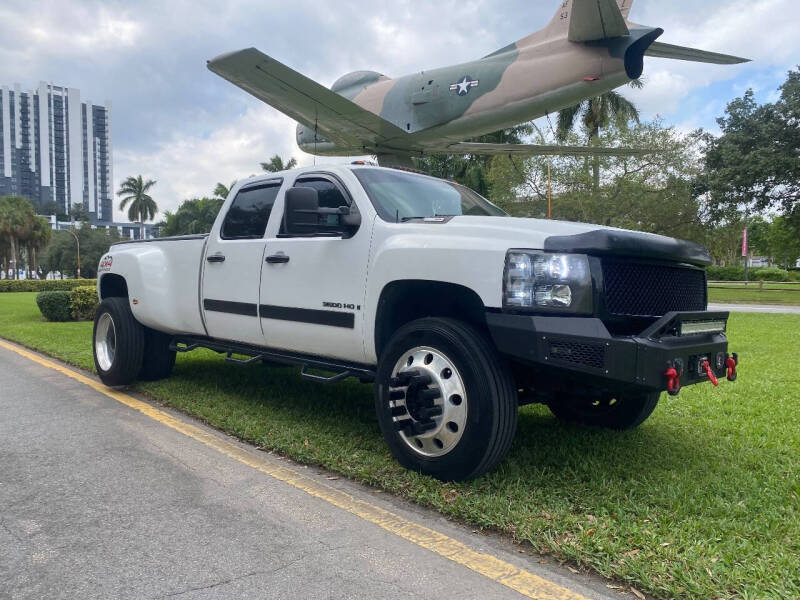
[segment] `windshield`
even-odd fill
[[[354,173],[361,183],[379,214],[384,220],[391,221],[440,216],[507,216],[506,213],[472,190],[460,185],[431,177],[401,171],[373,169],[353,169]]]

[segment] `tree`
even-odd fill
[[[601,130],[613,124],[619,129],[626,129],[631,120],[636,123],[640,122],[639,112],[635,105],[614,90],[603,95],[587,99],[577,104],[560,111],[558,116],[557,137],[560,142],[565,141],[574,128],[577,122],[581,122],[588,136],[588,145],[597,145]],[[592,158],[593,176],[593,190],[597,191],[600,186],[600,158],[596,156]],[[630,85],[636,88],[644,87],[642,81],[638,79],[632,81]]]
[[[72,205],[70,217],[74,221],[88,222],[90,219],[89,211],[86,205],[82,203],[75,203]]]
[[[29,268],[39,276],[38,256],[40,251],[48,245],[52,237],[52,230],[49,222],[46,218],[40,217],[36,217],[34,221],[30,236],[28,242]]]
[[[290,158],[285,164],[281,156],[276,154],[267,163],[261,163],[262,170],[266,172],[272,172],[274,173],[292,169],[297,166],[297,160],[294,158]]]
[[[80,242],[81,264],[82,277],[93,278],[97,276],[97,269],[100,259],[107,253],[110,246],[121,239],[118,231],[114,228],[108,229],[100,228],[94,229],[85,224],[74,230]],[[52,272],[57,271],[75,277],[77,270],[77,249],[75,239],[68,231],[58,231],[53,233],[51,241],[42,254],[41,262],[42,270],[46,272]]]
[[[229,195],[231,191],[235,186],[237,182],[235,179],[229,186],[225,186],[222,182],[218,182],[213,192],[213,198],[225,200]]]
[[[147,192],[158,183],[152,180],[144,181],[141,175],[135,177],[129,177],[123,182],[117,195],[122,198],[119,208],[123,211],[130,204],[128,211],[128,217],[131,221],[140,223],[140,239],[145,239],[145,233],[144,223],[154,218],[158,210],[157,204]]]
[[[800,117],[800,69],[788,73],[787,81],[780,87],[780,98],[777,102],[758,105],[752,90],[728,104],[724,116],[717,120],[723,135],[717,137],[705,134],[706,147],[705,170],[697,181],[697,194],[705,197],[711,211],[719,218],[733,219],[738,212],[748,215],[770,211],[789,218],[791,224],[800,234]]]
[[[37,218],[32,203],[26,198],[19,196],[5,196],[0,199],[0,235],[8,249],[8,257],[6,261],[6,278],[11,271],[16,279],[19,275],[19,269],[22,256],[22,248],[32,233]]]
[[[493,158],[485,155],[454,155],[435,154],[419,158],[412,158],[413,162],[416,168],[427,173],[432,176],[455,181],[472,189],[487,198],[490,194],[491,185],[488,176]],[[473,141],[484,143],[502,143],[519,144],[534,131],[534,126],[530,123],[524,123],[515,127],[482,136]]]
[[[210,232],[218,214],[224,202],[224,198],[202,198],[188,200],[182,203],[175,213],[167,211],[164,220],[158,224],[159,230],[159,235],[164,236],[190,235]]]
[[[700,218],[700,205],[693,193],[693,183],[701,167],[698,155],[698,135],[683,135],[657,121],[619,129],[613,124],[600,133],[599,142],[605,145],[617,143],[626,147],[648,147],[654,150],[652,154],[630,157],[602,156],[599,163],[605,175],[600,188],[593,193],[593,181],[582,158],[565,156],[519,158],[503,156],[495,157],[489,175],[492,191],[491,200],[512,214],[529,217],[543,217],[547,216],[548,163],[551,167],[553,217],[558,219],[603,224],[702,241],[704,237],[703,223]],[[555,142],[553,133],[542,134],[539,142],[549,144]],[[566,141],[574,144],[578,137],[572,132]]]

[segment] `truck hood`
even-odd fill
[[[461,230],[464,235],[474,235],[478,237],[487,237],[512,240],[513,239],[526,239],[529,243],[533,240],[543,240],[551,236],[576,235],[607,228],[601,226],[568,222],[526,218],[504,217],[485,217],[459,216],[453,218],[448,224],[448,228]],[[540,249],[544,246],[536,246]]]
[[[509,248],[525,248],[538,249],[550,252],[566,252],[596,255],[628,256],[685,263],[701,266],[711,265],[711,258],[707,249],[695,243],[649,233],[639,232],[595,225],[537,219],[506,217],[482,217],[461,216],[452,218],[446,226],[450,232],[472,237],[505,241]]]

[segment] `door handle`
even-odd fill
[[[226,258],[224,255],[220,254],[213,254],[215,255],[211,255],[207,256],[207,261],[210,263],[221,263],[225,262]]]
[[[271,255],[266,257],[266,262],[269,264],[285,264],[290,261],[290,257],[284,254],[277,254]]]

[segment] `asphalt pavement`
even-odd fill
[[[316,469],[309,469],[239,443],[184,416],[160,408],[138,409],[53,369],[0,346],[0,598],[155,598],[304,598],[463,598],[622,599],[597,578],[575,574],[547,559],[523,553],[509,541],[448,522],[439,515]],[[499,565],[510,574],[489,578],[481,564]],[[395,529],[370,518],[371,514],[392,515]],[[356,515],[341,498],[349,498],[361,508]],[[415,530],[432,533],[413,536]]]
[[[709,304],[709,310],[716,311],[738,312],[747,313],[780,314],[796,314],[800,315],[800,306],[759,305],[737,304]]]

